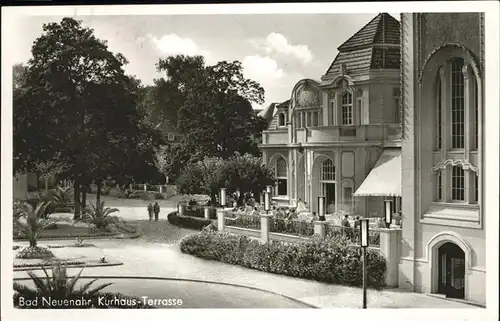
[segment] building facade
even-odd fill
[[[400,22],[388,14],[382,13],[374,18],[338,48],[338,54],[319,81],[308,79],[300,80],[293,88],[290,99],[285,102],[271,105],[259,114],[269,120],[269,127],[263,134],[263,140],[261,144],[263,163],[275,168],[277,182],[272,198],[282,204],[294,205],[299,200],[306,201],[311,211],[318,211],[318,196],[325,196],[327,213],[355,213],[362,216],[383,216],[383,197],[400,197],[401,188],[397,170],[393,186],[377,186],[377,175],[385,175],[373,169],[387,166],[388,162],[400,167],[401,128],[400,100]]]
[[[486,251],[484,227],[487,221],[482,210],[482,153],[484,147],[482,121],[484,106],[484,15],[480,13],[417,13],[401,15],[402,47],[402,104],[404,113],[402,149],[402,205],[403,223],[399,283],[400,287],[427,293],[435,293],[485,304]]]

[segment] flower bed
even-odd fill
[[[40,261],[34,262],[23,262],[14,264],[16,268],[33,267],[39,267],[43,266],[44,267],[48,266],[52,266],[57,263],[61,263],[65,265],[82,265],[86,263],[83,261],[74,261],[70,260],[66,261],[53,260],[55,261],[51,261],[39,262]]]
[[[205,208],[200,206],[188,206],[185,210],[183,215],[188,216],[202,218],[206,217],[204,215]],[[210,207],[210,219],[217,219],[217,215],[216,210],[213,206],[211,209]]]
[[[206,220],[201,218],[186,216],[179,216],[178,217],[177,212],[173,212],[169,214],[168,213],[167,218],[170,224],[183,228],[193,229],[197,230],[201,230],[205,227],[213,223],[212,222],[211,220]]]
[[[50,259],[55,257],[53,253],[46,247],[38,246],[34,247],[26,247],[19,249],[15,256],[16,258],[21,259]]]
[[[352,246],[347,240],[341,238],[329,239],[321,239],[313,237],[311,242],[290,243],[273,242],[262,244],[256,240],[252,240],[246,236],[204,231],[204,232],[186,237],[182,240],[180,245],[181,251],[204,259],[215,260],[268,272],[337,284],[356,286],[362,286],[362,252],[360,248]],[[368,249],[367,253],[368,261],[368,286],[379,289],[385,286],[386,261],[378,252]]]
[[[295,235],[300,236],[310,236],[314,235],[314,226],[312,222],[301,221],[295,220],[289,220],[285,219],[271,218],[270,221],[270,232],[278,233]]]

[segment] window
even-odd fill
[[[436,124],[436,147],[437,149],[441,149],[442,143],[442,105],[441,101],[442,97],[441,92],[441,80],[439,76],[438,75],[437,86],[437,90],[436,94],[437,98],[436,119],[437,119]]]
[[[313,112],[313,121],[312,119],[313,123],[312,126],[314,127],[318,127],[319,125],[319,113],[317,112]]]
[[[455,201],[464,201],[465,199],[465,177],[463,167],[459,165],[452,167],[452,200]]]
[[[287,194],[287,167],[286,160],[281,155],[276,161],[276,168],[277,186],[276,191],[277,189],[277,195],[282,196],[286,196]]]
[[[280,113],[278,118],[279,122],[278,120],[278,125],[281,127],[285,126],[285,115],[284,113]]]
[[[441,201],[442,201],[442,173],[443,172],[439,171],[436,176],[436,200]]]
[[[327,159],[322,163],[321,178],[322,181],[334,181],[335,179],[335,167],[333,162],[331,159]]]
[[[175,135],[173,133],[169,133],[167,134],[167,138],[169,141],[173,141],[175,139]]]
[[[451,147],[454,149],[460,149],[464,148],[465,129],[464,90],[464,78],[462,70],[465,61],[461,58],[456,58],[451,61],[451,129],[452,131],[451,136],[452,142]]]
[[[478,93],[477,82],[475,82],[474,87],[474,111],[475,125],[474,129],[475,135],[475,142],[474,146],[476,150],[478,149],[479,145],[479,141],[478,137],[479,132],[478,121],[478,112],[479,108],[478,103]]]
[[[334,101],[330,101],[329,105],[328,114],[329,119],[328,123],[331,127],[332,126],[334,125],[334,121],[335,103]]]
[[[474,184],[475,188],[475,202],[479,202],[479,188],[478,175],[476,172],[475,176],[475,180]]]
[[[306,123],[307,127],[311,127],[311,119],[312,121],[311,117],[312,119],[311,115],[311,112],[307,112],[306,119]]]
[[[342,124],[345,125],[352,125],[353,123],[353,102],[352,93],[348,92],[345,92],[342,96],[342,105],[341,103],[342,109]]]

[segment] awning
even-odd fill
[[[385,149],[374,167],[361,185],[353,195],[356,196],[401,196],[401,149]]]

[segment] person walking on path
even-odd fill
[[[150,202],[147,208],[149,216],[149,221],[152,221],[153,217],[153,207],[151,203]]]
[[[158,221],[159,217],[160,207],[158,203],[156,201],[153,208],[155,217],[155,221]]]

